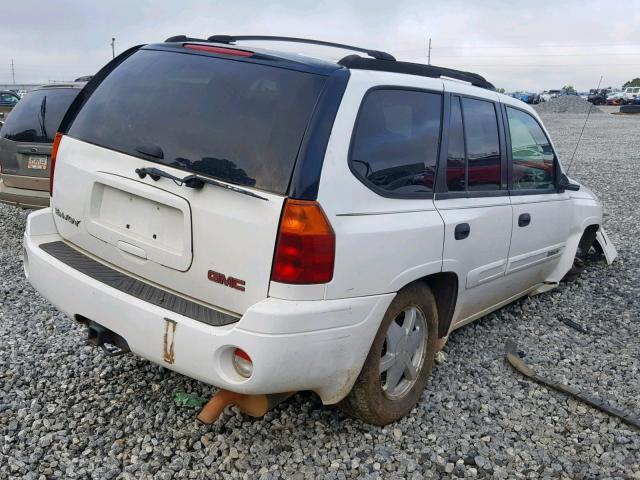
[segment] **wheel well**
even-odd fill
[[[590,225],[585,229],[583,234],[579,242],[578,247],[582,255],[585,255],[594,243],[597,233],[599,229],[599,225],[595,224],[594,225]]]
[[[436,299],[438,315],[439,325],[438,337],[441,338],[447,335],[452,320],[457,298],[458,286],[458,279],[456,274],[452,272],[441,272],[424,277],[422,280],[426,282],[431,289]]]

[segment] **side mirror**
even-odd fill
[[[564,190],[576,191],[580,190],[580,185],[571,183],[568,177],[563,173],[560,175],[559,187]]]

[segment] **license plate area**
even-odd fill
[[[35,170],[46,170],[48,167],[48,156],[41,156],[29,155],[27,163],[27,168]]]
[[[132,248],[138,252],[136,256],[181,271],[187,271],[192,259],[191,240],[191,217],[188,203],[183,199],[172,194],[134,182],[127,189],[97,181],[92,188],[87,225],[87,229],[91,235],[116,247],[127,256]],[[129,249],[122,249],[121,245],[127,245]]]

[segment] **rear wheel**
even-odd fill
[[[437,314],[435,298],[428,285],[418,282],[406,287],[398,293],[386,312],[361,372],[351,392],[339,405],[345,412],[366,422],[378,425],[386,425],[408,414],[418,401],[431,373],[437,345]]]

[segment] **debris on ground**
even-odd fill
[[[601,109],[578,96],[574,95],[565,95],[559,97],[553,98],[547,101],[534,106],[535,110],[539,113],[572,113],[577,114],[582,113],[586,114],[591,107],[591,114],[604,113]]]
[[[192,408],[196,407],[200,408],[207,403],[207,399],[202,398],[194,394],[187,393],[183,392],[174,392],[173,397],[174,401],[178,407],[187,408]]]
[[[623,422],[640,430],[640,418],[634,415],[633,413],[611,405],[608,402],[597,397],[583,392],[560,382],[554,379],[541,375],[523,361],[520,354],[517,351],[517,344],[512,340],[507,340],[505,347],[505,352],[507,360],[514,368],[528,378],[538,383],[549,387],[572,397],[605,413],[618,418]]]

